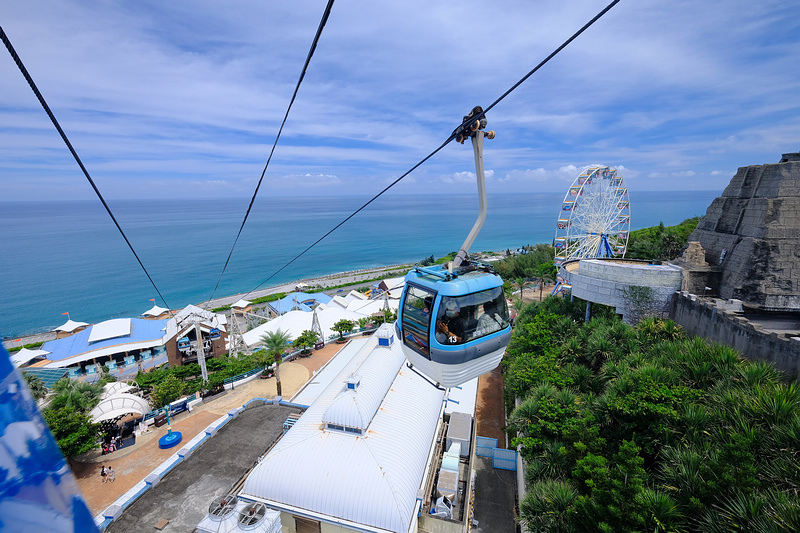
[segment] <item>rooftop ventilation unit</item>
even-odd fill
[[[378,339],[378,346],[391,346],[394,341],[394,328],[389,324],[383,323],[378,329],[375,334]]]
[[[354,374],[349,377],[345,381],[347,389],[353,390],[357,389],[360,384],[361,379],[359,375]]]
[[[238,502],[238,498],[234,495],[229,495],[221,499],[216,500],[209,505],[208,515],[213,519],[211,520],[221,521],[233,511]]]
[[[267,510],[266,506],[262,503],[253,503],[248,505],[239,511],[238,522],[244,530],[247,526],[254,526],[263,520]]]

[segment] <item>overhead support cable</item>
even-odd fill
[[[304,65],[276,137],[263,170],[235,239],[213,291],[207,302],[212,300],[217,290],[230,261],[235,248],[246,223],[257,196],[265,175],[290,112],[306,73],[324,28],[330,15],[334,0],[329,0],[324,12],[306,59]]]
[[[45,100],[2,27],[0,25],[0,40],[2,40],[14,61],[31,88],[56,129],[94,191],[101,202],[150,282],[167,308],[171,309],[145,266],[117,220],[94,181],[51,110]]]
[[[470,118],[465,117],[464,122],[454,130],[446,140],[437,148],[388,185],[359,208],[344,219],[321,237],[294,257],[247,293],[243,297],[257,290],[304,255],[323,240],[393,187],[403,179],[430,159],[455,139],[460,143],[467,137],[464,133],[470,131],[474,123],[484,118],[486,113],[498,104],[548,62],[616,5],[621,0],[613,0],[593,18],[566,40],[550,54],[480,113],[473,114]]]

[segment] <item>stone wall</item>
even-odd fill
[[[702,337],[708,340],[729,346],[739,351],[748,359],[772,362],[779,369],[796,379],[800,378],[800,337],[793,337],[764,330],[754,325],[746,318],[741,316],[724,304],[719,305],[709,300],[700,298],[684,291],[675,294],[672,302],[670,316],[674,321],[682,326],[689,335]]]
[[[620,260],[586,259],[579,262],[577,270],[573,268],[568,271],[569,282],[572,286],[572,293],[575,297],[588,301],[615,307],[618,314],[622,315],[624,321],[632,323],[645,316],[666,316],[669,311],[669,306],[673,293],[681,287],[682,273],[680,268],[673,265],[655,265],[644,262],[628,260]],[[647,302],[633,302],[631,296],[636,287],[647,287],[649,295]]]
[[[800,153],[784,154],[779,163],[741,167],[720,196],[714,200],[690,237],[689,241],[699,241],[706,252],[706,260],[710,265],[721,269],[719,294],[722,298],[742,300],[746,305],[766,310],[785,311],[800,310]]]

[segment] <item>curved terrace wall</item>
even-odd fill
[[[601,259],[583,259],[578,262],[577,269],[574,263],[567,264],[565,270],[574,296],[587,301],[615,307],[618,314],[622,315],[624,322],[632,323],[645,316],[664,316],[668,314],[672,295],[681,288],[682,268],[669,264],[657,265],[635,260]]]

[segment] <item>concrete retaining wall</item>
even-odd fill
[[[774,363],[776,368],[797,379],[800,378],[800,338],[787,336],[761,329],[745,318],[710,301],[703,300],[687,292],[677,292],[673,298],[670,315],[672,319],[683,327],[688,334],[702,337],[731,347],[737,350],[750,360],[760,360]]]

